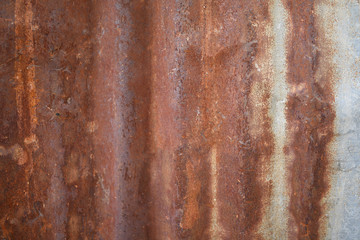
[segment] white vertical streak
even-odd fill
[[[272,164],[269,177],[272,181],[273,185],[270,201],[267,209],[260,229],[265,239],[287,239],[288,206],[289,202],[287,194],[286,167],[286,162],[283,150],[286,139],[286,123],[285,108],[287,96],[287,85],[286,81],[287,67],[286,39],[287,35],[287,25],[288,19],[286,10],[281,0],[273,0],[270,5],[270,12],[272,25],[271,30],[272,40],[273,38],[271,53],[271,62],[273,85],[270,102],[270,110],[269,114],[272,121],[272,129],[274,136],[274,153],[271,160]]]
[[[218,224],[218,214],[217,193],[217,189],[218,185],[217,180],[217,149],[215,145],[211,150],[210,155],[210,161],[211,181],[211,201],[213,208],[212,206],[211,215],[211,238],[214,239],[219,239],[221,233],[220,228]]]

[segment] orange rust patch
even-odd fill
[[[33,17],[32,2],[29,0],[17,0],[15,3],[15,42],[16,46],[15,59],[16,57],[15,66],[15,79],[17,82],[16,91],[18,114],[19,119],[18,124],[20,134],[24,137],[31,135],[37,123],[36,110],[36,106],[38,99],[36,94],[35,79],[34,47],[33,30],[32,25]]]
[[[11,147],[9,151],[11,154],[13,158],[17,163],[17,164],[21,165],[25,164],[28,160],[28,156],[26,152],[24,150],[19,144],[15,144],[15,145]]]
[[[200,182],[196,177],[194,170],[194,168],[191,162],[187,162],[186,165],[186,172],[188,177],[187,186],[187,192],[185,198],[186,203],[184,207],[184,214],[180,226],[185,229],[189,229],[193,227],[195,222],[199,219],[199,209],[198,196],[200,192],[201,183]]]

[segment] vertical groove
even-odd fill
[[[174,1],[164,1],[150,1],[149,7],[150,23],[149,29],[151,38],[150,46],[152,51],[150,53],[151,75],[149,76],[151,96],[150,101],[150,146],[151,150],[150,177],[150,202],[151,200],[149,239],[176,239],[176,233],[174,224],[175,220],[175,203],[176,192],[174,188],[175,180],[174,176],[175,172],[176,150],[180,144],[179,123],[176,121],[178,112],[178,104],[172,100],[175,98],[176,79],[170,77],[174,67],[175,57],[173,54],[174,46],[174,12],[172,11],[174,6]],[[187,166],[188,170],[191,171],[191,166]]]
[[[217,166],[217,183],[216,200],[219,230],[215,239],[262,239],[258,232],[264,213],[271,185],[265,178],[273,150],[273,138],[271,130],[271,120],[269,116],[270,92],[272,84],[269,74],[269,69],[266,50],[269,44],[265,30],[269,22],[269,6],[266,1],[262,2],[242,1],[232,1],[230,2],[213,2],[212,11],[213,25],[211,29],[211,38],[212,48],[208,56],[213,65],[211,70],[213,75],[209,85],[215,89],[216,97],[212,111],[212,119],[207,121],[212,125],[213,137],[216,144]]]
[[[118,57],[122,55],[119,50],[118,33],[119,29],[117,27],[118,17],[116,5],[117,1],[113,0],[103,2],[95,0],[92,5],[93,9],[93,18],[92,34],[94,47],[93,48],[93,62],[91,76],[91,86],[93,106],[93,115],[91,120],[96,127],[92,137],[92,141],[94,145],[94,153],[92,157],[94,162],[93,173],[93,177],[95,181],[94,200],[96,216],[95,223],[96,238],[101,239],[115,239],[120,237],[123,233],[116,230],[117,223],[119,220],[117,213],[120,212],[120,206],[121,196],[119,196],[119,190],[120,184],[118,176],[120,155],[120,151],[128,150],[121,143],[118,136],[121,134],[121,123],[119,116],[123,109],[118,105],[119,99],[122,94],[118,83],[124,79],[119,79],[120,72],[118,64]]]
[[[201,21],[203,26],[201,43],[202,47],[201,53],[202,65],[201,75],[203,92],[204,97],[205,117],[206,120],[212,124],[204,131],[209,131],[207,134],[207,140],[210,141],[208,161],[209,161],[210,170],[209,177],[210,178],[209,185],[209,195],[211,207],[209,219],[209,239],[219,239],[221,235],[218,219],[217,188],[218,188],[217,179],[218,172],[217,171],[217,150],[216,141],[217,132],[214,128],[219,124],[216,113],[218,98],[215,86],[216,77],[215,76],[215,66],[213,54],[214,52],[214,45],[216,41],[214,37],[213,30],[214,30],[213,7],[216,3],[211,0],[202,0],[200,6],[202,7],[201,12]]]
[[[176,48],[178,52],[178,58],[179,64],[177,68],[177,78],[179,91],[180,113],[178,118],[180,122],[181,140],[181,145],[177,151],[177,162],[176,166],[178,170],[176,178],[177,189],[179,196],[177,199],[177,210],[180,216],[179,220],[178,237],[181,239],[208,239],[211,237],[210,228],[211,209],[210,168],[210,150],[213,143],[210,128],[210,124],[206,124],[209,117],[208,109],[212,103],[212,99],[211,90],[205,88],[207,77],[204,76],[205,65],[208,64],[204,50],[204,45],[207,21],[211,21],[211,19],[205,19],[204,12],[204,8],[209,7],[204,1],[177,1],[177,43]]]
[[[226,0],[46,0],[0,0],[0,239],[190,239],[360,239],[360,232],[357,228],[360,218],[359,182],[360,102],[359,68],[360,50],[360,0]]]
[[[119,182],[116,187],[118,205],[118,211],[115,216],[116,222],[117,237],[121,239],[151,239],[153,222],[150,216],[152,211],[150,174],[153,157],[150,144],[151,140],[150,112],[151,104],[151,46],[152,36],[151,5],[149,1],[122,1],[114,1],[112,8],[117,9],[114,18],[115,29],[113,41],[117,52],[114,60],[118,77],[115,81],[115,89],[118,89],[114,96],[116,100],[118,115],[115,121],[118,125],[118,130],[114,136],[118,140],[116,161],[118,173],[116,175]]]

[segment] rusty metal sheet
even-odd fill
[[[360,239],[360,64],[360,3],[356,0],[218,0],[0,0],[0,235],[2,239],[271,239]]]

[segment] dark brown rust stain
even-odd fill
[[[191,47],[187,49],[188,44],[186,38],[192,38],[191,32],[198,23],[194,23],[182,25],[187,18],[182,11],[173,12],[173,8],[186,10],[187,6],[200,12],[199,4],[180,3],[161,1],[155,1],[148,5],[151,27],[148,34],[151,38],[151,79],[147,79],[151,82],[151,122],[150,126],[151,136],[150,142],[151,152],[148,174],[151,174],[151,183],[149,191],[149,219],[147,231],[149,239],[198,239],[204,236],[205,226],[208,222],[205,215],[209,210],[209,199],[206,194],[208,170],[207,164],[202,161],[207,158],[206,146],[195,142],[200,138],[204,144],[203,136],[197,131],[196,110],[201,95],[197,92],[201,78],[201,53],[198,49],[193,52]]]
[[[178,115],[181,136],[181,142],[176,152],[176,160],[175,164],[176,174],[177,197],[175,206],[177,210],[176,222],[178,238],[185,239],[199,238],[204,230],[204,219],[206,215],[206,209],[202,203],[207,200],[204,196],[204,183],[206,171],[201,165],[200,159],[205,157],[204,151],[200,149],[201,135],[196,122],[196,113],[199,102],[199,93],[198,92],[201,79],[201,55],[200,51],[197,47],[188,46],[199,38],[193,34],[199,26],[199,17],[190,22],[192,11],[196,17],[200,14],[199,1],[186,1],[175,5],[177,10],[176,14],[179,19],[175,24],[175,38],[178,42],[175,49],[177,56],[175,79],[179,82],[177,87],[179,96],[180,108]],[[188,37],[189,42],[185,41]],[[182,24],[185,22],[189,24]]]
[[[259,238],[256,232],[263,213],[263,200],[270,187],[267,183],[262,183],[262,172],[269,162],[273,150],[273,139],[270,129],[270,120],[267,114],[271,85],[268,79],[263,79],[254,66],[259,51],[265,50],[264,42],[258,39],[259,26],[267,21],[268,4],[262,2],[258,4],[234,1],[230,3],[211,1],[196,1],[178,6],[179,8],[190,15],[181,16],[181,20],[189,23],[184,26],[179,23],[178,30],[188,40],[185,44],[186,48],[179,52],[180,57],[184,59],[177,70],[185,77],[180,79],[182,145],[177,152],[178,158],[176,163],[178,192],[177,207],[181,209],[178,237],[188,239],[248,239]],[[251,114],[255,111],[256,105],[261,105],[260,114],[263,120],[258,123],[259,133],[254,136],[250,130]],[[262,85],[259,90],[264,92],[259,102],[252,102],[250,95],[255,83]]]
[[[39,225],[22,224],[25,222],[31,222],[37,219],[42,208],[42,204],[38,202],[32,201],[30,181],[30,176],[33,169],[32,156],[32,151],[36,146],[32,132],[34,124],[34,112],[32,95],[35,89],[30,89],[29,82],[33,83],[32,68],[31,69],[33,44],[29,21],[31,18],[29,10],[32,6],[26,1],[19,2],[9,1],[2,1],[0,5],[1,46],[0,81],[1,94],[0,107],[1,120],[0,131],[0,166],[1,176],[0,187],[1,191],[0,206],[0,233],[2,238],[10,239],[14,236],[21,238],[25,238],[33,235],[39,229]]]
[[[79,1],[75,8],[73,3],[68,1],[33,2],[33,18],[32,27],[34,32],[35,54],[35,72],[39,102],[37,108],[39,123],[36,132],[40,137],[39,142],[40,147],[34,168],[32,185],[35,199],[41,199],[45,207],[41,215],[41,225],[40,238],[49,239],[65,238],[70,239],[86,238],[94,234],[96,227],[93,195],[95,182],[92,177],[93,165],[91,156],[93,149],[90,136],[91,128],[88,124],[91,120],[91,103],[88,89],[89,79],[88,72],[91,67],[91,61],[90,8],[86,1]]]
[[[150,238],[148,213],[149,170],[148,133],[150,128],[148,119],[150,92],[149,65],[149,53],[148,11],[145,1],[132,1],[128,3],[88,1],[29,1],[16,1],[17,11],[14,1],[1,1],[2,56],[1,71],[1,170],[2,174],[1,187],[3,192],[1,200],[1,235],[7,239],[95,239],[117,239]],[[110,97],[112,102],[106,103]]]
[[[202,95],[201,84],[202,79],[201,74],[201,50],[197,47],[189,46],[184,53],[184,65],[181,66],[186,73],[186,78],[182,81],[181,100],[181,105],[182,143],[177,152],[178,157],[176,165],[177,173],[177,184],[179,195],[177,202],[177,207],[182,210],[178,213],[182,216],[178,219],[179,232],[178,234],[181,239],[199,239],[209,237],[209,233],[207,229],[209,225],[210,208],[211,206],[208,186],[209,180],[209,164],[207,161],[210,149],[208,141],[205,135],[205,124],[201,123],[206,107],[201,105],[201,99]]]
[[[289,238],[306,239],[319,239],[319,220],[323,213],[321,201],[329,187],[328,178],[326,172],[330,159],[327,147],[333,136],[333,125],[335,113],[332,104],[334,100],[331,74],[315,75],[319,68],[319,59],[321,55],[316,46],[323,44],[318,39],[314,13],[314,1],[287,1],[285,5],[288,10],[293,30],[288,40],[288,77],[289,90],[287,108],[288,137],[289,141],[286,152],[291,162],[289,169],[290,175],[289,179],[291,188],[290,205],[290,211],[293,217],[289,224],[297,226],[289,232]]]
[[[221,227],[222,235],[225,239],[262,239],[257,233],[264,211],[264,203],[271,186],[265,180],[263,174],[269,166],[274,146],[270,119],[268,115],[271,86],[271,81],[260,72],[256,64],[262,61],[259,57],[259,53],[266,51],[266,39],[264,27],[268,22],[268,4],[264,1],[257,2],[245,1],[235,1],[230,4],[218,4],[213,7],[218,11],[216,22],[226,27],[233,25],[237,27],[236,31],[228,29],[223,30],[228,35],[226,40],[218,36],[219,46],[225,43],[228,47],[220,49],[214,57],[214,83],[217,87],[219,104],[216,109],[216,115],[219,120],[215,137],[218,148],[218,182],[219,226]],[[261,70],[266,72],[266,68]]]
[[[34,33],[34,57],[36,84],[39,100],[37,105],[38,125],[35,132],[39,138],[39,147],[32,177],[32,191],[34,195],[34,199],[42,202],[44,206],[39,223],[41,225],[40,238],[64,238],[73,239],[84,238],[93,234],[95,230],[93,203],[94,182],[92,178],[92,147],[88,124],[91,113],[89,109],[88,75],[88,70],[91,66],[90,18],[88,14],[90,9],[86,1],[79,1],[76,8],[68,1],[47,1],[46,3],[40,2],[33,2],[33,16],[32,29]]]
[[[0,55],[1,59],[0,66],[1,88],[0,86],[1,96],[0,100],[1,102],[0,115],[1,113],[0,132],[1,136],[0,137],[1,145],[4,149],[10,147],[17,142],[18,131],[17,124],[16,92],[14,88],[16,84],[14,77],[14,64],[18,57],[15,53],[15,40],[14,17],[14,8],[15,6],[13,1],[2,1],[0,8],[1,43],[0,47],[1,47]]]
[[[212,83],[205,74],[211,64],[208,60],[207,54],[208,46],[204,47],[205,41],[208,41],[206,21],[212,21],[204,12],[211,8],[211,3],[202,1],[191,1],[177,4],[178,14],[181,21],[177,24],[176,32],[178,36],[177,40],[180,41],[178,52],[178,59],[180,59],[177,67],[178,71],[180,111],[179,116],[181,136],[181,143],[177,150],[176,173],[176,182],[178,194],[176,201],[176,205],[178,214],[177,221],[177,237],[180,239],[210,239],[211,211],[212,205],[210,187],[211,182],[209,157],[214,141],[211,131],[212,123],[208,121],[212,114],[210,108],[214,100]]]

